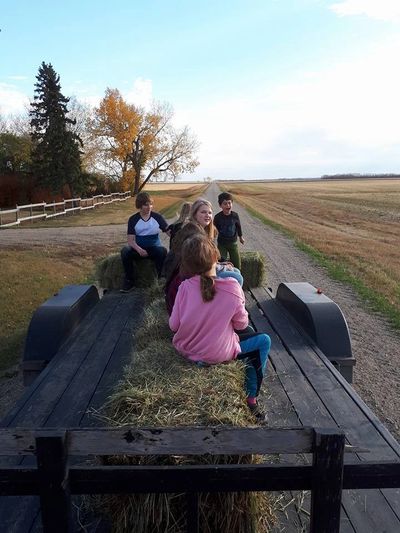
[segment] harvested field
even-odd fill
[[[338,279],[347,280],[367,298],[377,310],[386,314],[396,326],[400,326],[400,180],[328,180],[300,182],[285,182],[254,184],[224,184],[247,207],[255,210],[273,224],[280,226],[302,242],[331,259],[336,266]]]

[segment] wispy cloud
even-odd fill
[[[375,19],[387,21],[400,21],[400,4],[399,0],[343,0],[330,6],[330,9],[340,16],[346,16],[363,15]]]
[[[357,58],[334,64],[320,72],[304,72],[288,83],[249,89],[246,93],[246,98],[240,97],[217,101],[199,108],[177,109],[177,120],[189,124],[199,137],[201,142],[200,161],[207,161],[207,166],[221,174],[225,168],[233,175],[264,177],[271,172],[276,175],[306,175],[332,172],[337,170],[362,171],[374,168],[375,160],[388,170],[399,165],[398,147],[400,138],[400,107],[397,102],[400,91],[400,73],[394,67],[400,54],[400,37],[389,39],[378,46],[371,46],[368,52]]]
[[[13,76],[8,76],[7,79],[18,81],[23,81],[28,79],[28,77],[27,76],[17,75],[11,75]]]
[[[124,95],[127,101],[136,105],[145,107],[146,108],[150,107],[153,99],[153,95],[152,80],[146,79],[140,77],[135,80],[133,84],[133,88],[125,93]]]
[[[0,83],[0,112],[4,115],[19,113],[23,111],[27,104],[29,104],[29,100],[27,96],[13,85],[5,83]]]

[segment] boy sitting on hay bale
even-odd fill
[[[179,287],[178,291],[169,321],[170,328],[175,334],[173,338],[174,347],[185,357],[198,365],[212,365],[243,358],[246,363],[246,379],[245,383],[248,407],[258,421],[264,421],[265,415],[258,406],[257,399],[265,371],[271,340],[267,334],[247,333],[240,338],[234,330],[242,330],[248,326],[248,316],[246,311],[244,294],[238,282],[232,278],[217,278],[216,273],[216,266],[219,255],[216,245],[205,235],[195,235],[183,242],[181,269],[186,278]]]
[[[163,265],[167,252],[166,248],[162,246],[159,236],[160,230],[168,233],[168,224],[164,217],[160,214],[152,211],[153,205],[153,201],[150,195],[145,192],[140,192],[136,197],[135,205],[139,211],[129,218],[127,234],[128,240],[128,245],[121,250],[121,257],[125,274],[125,278],[121,292],[128,292],[134,287],[135,279],[135,261],[144,258],[150,258],[155,264],[158,276],[160,277]]]

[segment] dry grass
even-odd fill
[[[325,180],[316,182],[285,182],[250,184],[224,184],[242,204],[255,210],[272,222],[284,228],[302,242],[323,254],[338,264],[345,265],[349,275],[359,280],[373,293],[383,296],[388,304],[400,313],[400,180],[358,180],[334,181]]]
[[[33,312],[45,301],[65,285],[69,284],[86,282],[92,274],[93,263],[99,251],[95,249],[90,249],[86,246],[70,248],[51,246],[42,246],[29,249],[10,249],[2,250],[0,256],[1,285],[0,298],[0,320],[1,324],[0,343],[0,372],[17,362],[21,355],[24,340],[29,322]]]
[[[126,425],[138,427],[165,427],[211,425],[250,426],[253,422],[246,405],[244,387],[244,364],[238,361],[229,364],[200,368],[187,361],[176,353],[171,344],[172,335],[168,327],[164,301],[156,296],[154,288],[142,327],[135,335],[136,347],[131,366],[126,369],[125,375],[105,409],[106,419],[110,425]],[[185,494],[149,494],[145,495],[108,496],[95,500],[95,504],[111,518],[113,531],[117,533],[132,531],[137,533],[162,532],[180,533],[186,530]],[[268,531],[274,522],[273,505],[267,493],[235,493],[231,494],[200,494],[200,530],[206,533],[254,533],[258,531]],[[106,464],[155,464],[170,465],[193,464],[230,464],[259,462],[261,457],[249,456],[238,457],[205,455],[198,457],[172,456],[112,457],[105,460]]]

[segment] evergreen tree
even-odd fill
[[[34,100],[31,104],[30,112],[32,133],[31,132],[33,146],[32,155],[33,170],[37,177],[40,184],[56,193],[61,192],[64,185],[68,183],[72,196],[76,192],[81,192],[82,187],[81,174],[80,147],[81,142],[79,137],[68,128],[75,122],[67,117],[68,112],[67,105],[70,100],[61,93],[60,78],[51,65],[42,62],[36,77]]]

